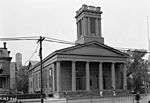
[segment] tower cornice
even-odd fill
[[[75,18],[76,18],[84,12],[88,12],[96,14],[94,13],[99,14],[100,14],[101,16],[102,12],[100,9],[100,7],[91,6],[83,5],[82,6],[77,12],[76,10],[76,14]]]

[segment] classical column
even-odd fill
[[[52,89],[53,93],[56,89],[55,88],[55,66],[53,62],[52,67],[52,80],[53,86],[52,88],[53,90]]]
[[[57,81],[57,92],[60,92],[61,88],[61,74],[60,65],[60,61],[57,61],[56,64],[56,69]]]
[[[84,31],[84,35],[87,35],[87,31],[88,29],[87,26],[88,28],[87,23],[87,18],[85,16],[83,19],[84,28],[83,26]]]
[[[90,77],[89,66],[89,62],[86,62],[86,90],[89,91],[90,89]]]
[[[127,78],[126,73],[127,67],[126,69],[126,64],[124,62],[123,66],[124,64],[123,72],[124,76],[123,74],[123,89],[126,90],[127,88]]]
[[[88,18],[88,31],[87,35],[90,35],[91,31],[90,33],[90,18],[88,16],[87,20]]]
[[[115,88],[115,64],[113,62],[111,66],[111,70],[112,82],[112,86],[114,90]]]
[[[95,25],[96,29],[96,36],[99,36],[99,21],[100,20],[96,19],[96,27]]]
[[[75,61],[72,61],[72,91],[76,91],[76,74]]]
[[[99,66],[99,90],[103,90],[103,74],[102,67],[102,63],[100,61]]]

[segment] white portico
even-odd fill
[[[119,89],[126,89],[127,84],[126,81],[126,59],[127,55],[126,54],[102,44],[101,44],[97,42],[90,42],[86,44],[87,45],[83,44],[64,49],[56,51],[55,54],[58,56],[56,56],[53,68],[54,72],[53,77],[57,77],[54,80],[53,91],[58,91],[56,92],[65,91],[73,91],[84,90],[88,91],[93,90],[104,90]]]

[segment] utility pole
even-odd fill
[[[43,66],[42,63],[42,42],[45,38],[41,36],[40,35],[40,39],[38,41],[40,44],[39,57],[40,55],[40,65],[41,69],[40,67],[41,77],[41,103],[43,103],[43,83],[42,70]]]

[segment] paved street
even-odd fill
[[[141,96],[141,98],[140,103],[148,103],[149,100],[150,102],[150,94],[146,96]]]

